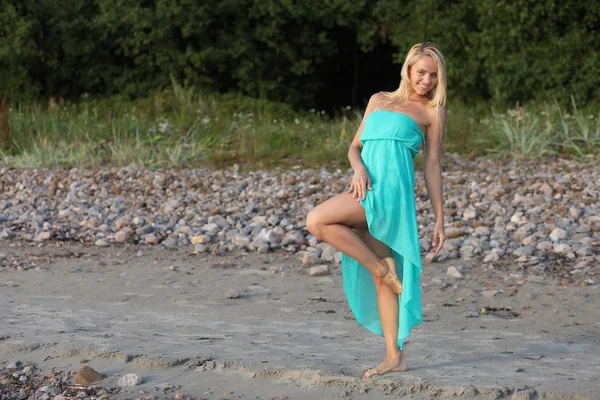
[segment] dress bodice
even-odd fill
[[[403,113],[382,109],[370,112],[366,120],[360,138],[361,143],[370,140],[396,140],[402,142],[410,151],[413,158],[418,154],[419,148],[424,139],[424,135],[417,123],[409,116]]]

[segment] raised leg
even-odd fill
[[[363,265],[375,276],[397,293],[401,293],[402,286],[395,272],[395,266],[391,257],[379,258],[364,241],[352,228],[367,230],[366,214],[362,205],[355,200],[350,193],[344,192],[322,203],[309,212],[307,216],[307,229],[317,238],[330,244],[337,249],[356,260]]]

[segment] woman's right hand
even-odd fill
[[[353,197],[357,199],[357,201],[364,200],[366,195],[366,190],[372,190],[371,179],[365,167],[356,170],[352,179],[348,192],[353,194]]]

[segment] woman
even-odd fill
[[[330,244],[342,252],[342,271],[345,291],[350,308],[360,324],[385,338],[387,358],[378,366],[365,371],[363,378],[394,372],[406,371],[408,366],[403,353],[403,340],[410,335],[410,329],[422,322],[420,291],[420,274],[422,269],[414,195],[414,158],[424,142],[424,173],[426,185],[435,216],[435,222],[432,241],[433,250],[437,255],[445,240],[442,204],[442,184],[440,160],[442,137],[445,130],[446,71],[444,58],[439,48],[432,42],[418,43],[410,49],[401,70],[401,83],[396,91],[389,93],[377,93],[371,97],[361,123],[349,149],[348,155],[354,174],[348,191],[332,198],[314,208],[307,216],[307,228],[317,238]]]

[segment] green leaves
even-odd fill
[[[446,56],[449,96],[469,104],[491,100],[497,106],[556,98],[566,106],[572,93],[579,104],[585,105],[600,97],[600,75],[595,72],[600,62],[600,2],[533,0],[502,1],[370,0],[148,0],[135,2],[123,0],[5,0],[0,3],[0,93],[18,100],[44,96],[76,98],[85,93],[100,97],[116,93],[137,97],[170,85],[172,75],[179,81],[222,92],[239,91],[249,95],[284,102],[305,108],[360,105],[373,91],[397,88],[400,66],[409,48],[416,43],[426,40],[437,41]]]

